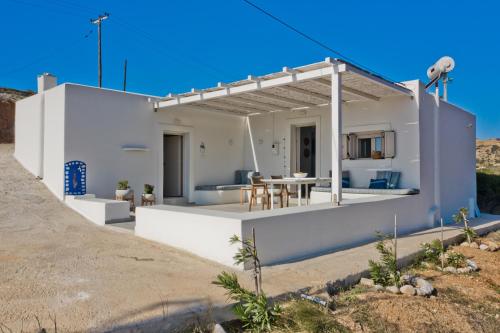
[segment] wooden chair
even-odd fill
[[[288,192],[286,184],[279,184],[279,188],[274,188],[274,196],[279,196],[280,200],[280,207],[283,208],[283,197],[286,196],[287,196],[287,208],[288,206],[288,197],[287,192]],[[283,179],[283,176],[279,175],[280,176],[271,176],[271,179]]]
[[[270,209],[270,194],[266,184],[262,182],[264,176],[251,176],[251,194],[249,202],[249,211],[251,211],[252,205],[257,203],[257,198],[261,198],[262,208],[264,211],[264,205],[267,204],[267,208]]]

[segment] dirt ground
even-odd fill
[[[14,332],[29,331],[37,327],[35,316],[39,317],[42,327],[54,327],[50,317],[56,316],[56,322],[60,332],[79,332],[91,330],[103,331],[115,326],[163,316],[166,312],[175,321],[175,311],[182,308],[196,310],[210,302],[224,304],[226,299],[221,290],[210,283],[220,271],[227,268],[175,249],[138,238],[131,234],[96,226],[66,207],[53,196],[42,183],[21,167],[12,157],[13,146],[2,144],[0,148],[0,325],[4,325]]]
[[[360,291],[356,288],[339,296],[339,307],[332,315],[343,327],[345,331],[356,332],[451,332],[475,333],[480,332],[495,333],[500,331],[500,251],[492,252],[483,251],[476,249],[454,246],[452,249],[475,261],[480,266],[480,271],[469,274],[448,274],[433,270],[425,269],[409,269],[412,273],[426,278],[438,290],[435,297],[427,298],[416,296],[395,295],[387,293]],[[488,237],[500,242],[500,232],[491,233]]]
[[[191,316],[195,313],[209,314],[213,317],[223,318],[219,309],[227,304],[223,290],[211,284],[218,273],[229,268],[176,249],[142,239],[119,229],[94,225],[58,201],[43,184],[20,166],[12,157],[13,145],[0,144],[0,332],[31,332],[38,327],[37,317],[41,326],[53,330],[54,320],[60,332],[129,332],[139,325],[144,329],[144,321],[154,323],[149,327],[158,327],[155,322],[161,321],[161,326],[167,331],[169,326],[184,321],[185,314]],[[313,285],[324,286],[325,282],[362,271],[368,260],[376,256],[372,244],[352,248],[299,262],[264,268],[266,294],[273,296]],[[375,310],[367,313],[379,313],[384,320],[372,319],[375,323],[397,323],[408,319],[410,313],[423,323],[427,316],[438,316],[433,311],[441,309],[458,314],[468,310],[469,306],[456,306],[451,303],[440,305],[443,301],[440,297],[434,300],[413,299],[410,304],[386,295],[374,294],[374,301],[361,303]],[[498,312],[499,255],[470,250],[481,266],[488,257],[493,266],[471,277],[456,277],[470,285],[455,284],[456,292],[452,292],[458,305],[465,299],[481,297],[488,299],[494,296]],[[424,237],[433,237],[430,232],[401,239],[401,254],[410,253]],[[241,282],[251,287],[249,273],[237,272]],[[497,295],[488,290],[487,275],[497,289]],[[456,328],[479,327],[457,321]],[[470,289],[477,283],[484,285],[484,292]],[[435,286],[440,288],[441,276],[435,278]],[[362,320],[366,309],[359,315]],[[400,316],[401,310],[409,315]],[[351,322],[354,328],[359,324]],[[437,304],[429,308],[427,304]]]

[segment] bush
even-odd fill
[[[147,194],[153,194],[154,186],[149,184],[144,184],[144,193]]]
[[[379,240],[376,245],[376,249],[380,254],[380,261],[376,262],[372,260],[369,261],[369,268],[371,277],[376,284],[380,284],[384,286],[395,285],[399,287],[400,285],[400,273],[397,267],[397,262],[394,249],[394,245],[389,236],[381,233],[378,233]]]
[[[242,264],[251,263],[253,267],[253,275],[255,286],[255,292],[245,289],[240,285],[236,275],[228,273],[224,271],[218,275],[216,280],[211,283],[220,286],[225,289],[229,298],[238,302],[238,304],[234,306],[233,310],[236,316],[241,320],[244,328],[253,332],[261,332],[270,331],[276,321],[281,310],[278,304],[272,306],[262,290],[262,273],[255,240],[255,228],[252,231],[252,239],[241,239],[235,235],[230,238],[230,244],[240,244],[241,246],[233,258],[236,265]]]
[[[235,274],[233,273],[222,272],[217,276],[217,280],[212,283],[214,284],[223,287],[227,292],[229,298],[238,302],[233,309],[236,316],[240,319],[243,324],[243,328],[247,329],[253,332],[261,332],[270,331],[277,318],[277,316],[281,311],[279,305],[270,306],[267,298],[264,293],[257,294],[242,287],[239,283]]]
[[[447,263],[448,265],[453,267],[456,268],[464,267],[466,262],[466,259],[464,255],[463,254],[451,251],[449,251],[447,257]]]
[[[461,207],[457,213],[457,214],[453,215],[453,220],[458,224],[459,224],[463,223],[464,227],[463,228],[463,233],[468,243],[471,243],[477,236],[476,232],[470,227],[469,226],[469,221],[467,217],[469,213],[468,209],[464,207]]]
[[[120,180],[119,182],[118,180],[117,189],[120,190],[126,190],[130,188],[128,182],[128,180]]]
[[[500,214],[500,175],[485,170],[476,173],[477,181],[477,202],[479,207],[482,212],[494,214]]]
[[[439,264],[440,263],[441,255],[444,251],[444,250],[441,243],[437,238],[429,243],[423,243],[422,242],[421,247],[423,251],[423,259],[428,262],[435,264]]]

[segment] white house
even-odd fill
[[[15,156],[24,167],[40,178],[54,194],[85,215],[85,208],[74,207],[75,198],[65,196],[65,163],[74,160],[84,161],[87,166],[86,190],[98,198],[113,199],[117,181],[126,178],[138,194],[145,183],[155,185],[158,206],[136,208],[136,235],[184,249],[231,266],[234,250],[227,240],[234,234],[247,238],[255,227],[262,264],[272,264],[316,255],[369,240],[377,230],[391,231],[395,213],[402,233],[434,226],[441,217],[450,222],[453,211],[464,206],[475,212],[476,191],[475,170],[475,116],[425,91],[423,83],[417,80],[398,83],[388,81],[343,61],[328,58],[324,61],[258,77],[249,75],[247,79],[198,91],[194,89],[184,94],[156,97],[67,83],[58,85],[52,75],[39,76],[39,93],[16,103],[16,139]],[[327,185],[313,187],[311,193],[311,204],[271,210],[228,210],[226,203],[239,203],[241,182],[235,181],[235,174],[257,171],[266,178],[275,175],[289,176],[298,171],[305,171],[314,177],[332,177]],[[370,181],[382,177],[387,181],[383,189],[369,189]],[[173,205],[188,202],[196,205]],[[141,204],[136,194],[136,205]]]

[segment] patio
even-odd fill
[[[157,183],[157,193],[166,197],[165,202],[175,202],[180,204],[136,208],[136,235],[184,249],[232,267],[235,248],[227,242],[232,235],[248,238],[252,229],[256,228],[257,244],[264,254],[261,259],[264,266],[312,256],[373,239],[375,231],[392,231],[395,213],[400,221],[400,232],[406,233],[434,225],[434,215],[428,215],[428,198],[419,194],[420,184],[418,106],[413,97],[419,83],[393,83],[340,60],[327,58],[322,62],[295,68],[284,67],[281,72],[260,76],[249,75],[247,79],[202,90],[195,89],[183,94],[170,94],[155,103],[155,112],[159,119],[173,119],[157,128],[158,147],[166,147],[165,136],[179,136],[176,152],[173,156],[167,149],[159,149],[159,161],[170,161],[180,155],[182,162],[174,166],[160,163],[158,173],[165,180]],[[206,115],[220,120],[216,138],[214,131],[196,134],[193,128],[182,124],[181,117],[200,117]],[[257,176],[259,185],[256,204],[249,213],[248,198],[241,204],[242,188],[250,189]],[[284,187],[295,194],[288,197],[289,207],[280,208],[279,193]],[[173,193],[169,182],[177,183],[175,198],[168,198],[168,193]],[[300,195],[297,187],[300,182],[308,183]],[[235,171],[229,165],[240,166]],[[301,196],[303,205],[297,203]]]

